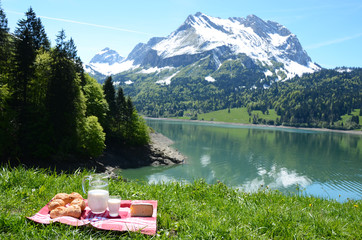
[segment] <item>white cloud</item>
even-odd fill
[[[90,26],[100,28],[113,30],[127,32],[135,33],[139,34],[150,35],[150,36],[153,34],[138,31],[122,28],[115,27],[103,25],[96,24],[78,21],[67,19],[50,17],[37,15],[37,17],[39,17],[43,19],[45,19],[63,22],[73,23],[77,24]],[[12,11],[7,11],[7,12],[19,15],[23,15],[23,13]]]

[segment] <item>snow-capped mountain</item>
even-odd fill
[[[241,53],[245,54],[256,62],[269,66],[276,62],[284,64],[283,70],[288,77],[292,77],[296,75],[300,75],[307,72],[314,72],[320,68],[313,63],[308,55],[303,49],[297,37],[293,34],[285,27],[275,22],[269,21],[266,22],[254,15],[251,15],[245,18],[236,18],[222,19],[208,16],[202,13],[197,13],[194,15],[190,15],[182,25],[175,31],[165,38],[153,38],[146,44],[138,44],[124,62],[133,62],[132,66],[151,67],[162,67],[169,66],[176,67],[188,65],[208,55],[212,55],[216,68],[232,56]]]
[[[109,48],[105,48],[94,56],[89,63],[90,64],[85,65],[85,71],[91,74],[95,75],[100,74],[105,76],[115,74],[120,72],[121,66],[120,66],[124,58],[117,53],[116,51]]]
[[[166,37],[151,38],[147,43],[140,43],[136,45],[127,58],[110,66],[103,71],[100,62],[92,62],[88,65],[105,75],[118,73],[128,70],[142,68],[141,73],[159,72],[163,69],[177,68],[178,69],[187,66],[207,57],[212,59],[212,67],[215,71],[225,62],[236,58],[241,55],[246,56],[247,60],[243,62],[244,66],[247,62],[249,66],[257,66],[265,69],[265,76],[275,76],[280,80],[284,80],[305,73],[310,73],[319,70],[319,66],[313,63],[307,53],[303,49],[297,37],[286,28],[278,23],[270,21],[265,21],[254,15],[250,15],[245,18],[232,18],[224,19],[208,16],[199,12],[194,15],[190,15],[178,29]],[[176,74],[171,71],[169,77]],[[165,82],[169,83],[170,79]]]

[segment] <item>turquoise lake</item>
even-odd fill
[[[277,189],[287,194],[292,193],[311,195],[336,200],[342,202],[352,199],[362,199],[362,135],[342,133],[307,130],[232,125],[226,124],[183,121],[147,119],[147,124],[155,130],[174,141],[173,147],[187,157],[186,164],[174,166],[144,167],[143,168],[122,170],[122,174],[125,178],[142,180],[152,183],[175,181],[183,181],[190,182],[202,178],[211,184],[220,181],[231,187],[237,188],[249,192],[256,191],[261,187],[267,186],[271,189]]]

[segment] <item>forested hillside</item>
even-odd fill
[[[84,73],[82,63],[77,54],[75,43],[71,38],[67,39],[64,30],[60,31],[56,39],[56,45],[52,47],[40,20],[31,7],[25,14],[25,18],[19,20],[16,30],[13,34],[9,33],[6,16],[0,6],[0,159],[46,159],[51,156],[72,156],[92,157],[100,155],[105,147],[106,139],[117,141],[128,144],[146,144],[149,139],[147,126],[137,113],[130,98],[124,97],[122,89],[115,89],[110,77],[104,86],[99,85],[96,80]]]
[[[348,68],[331,70],[324,69],[314,73],[292,78],[285,81],[278,81],[276,75],[266,77],[258,65],[247,65],[241,56],[237,59],[228,61],[210,76],[213,81],[206,81],[204,77],[208,74],[208,58],[178,72],[171,80],[169,85],[156,83],[158,79],[162,78],[162,72],[157,75],[128,72],[122,73],[115,76],[116,81],[124,82],[129,80],[134,83],[127,85],[122,85],[126,94],[131,95],[138,111],[148,116],[157,117],[170,117],[193,116],[202,113],[223,109],[243,107],[247,107],[251,117],[251,110],[260,110],[264,112],[270,109],[275,109],[280,118],[273,124],[280,124],[296,126],[337,128],[342,129],[352,129],[360,127],[358,117],[353,117],[347,127],[343,126],[339,121],[342,115],[349,114],[355,109],[361,110],[362,100],[362,69],[358,68],[352,69]]]

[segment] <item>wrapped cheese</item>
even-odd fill
[[[130,206],[131,217],[151,217],[153,213],[153,205],[149,203],[132,203],[131,208]]]

